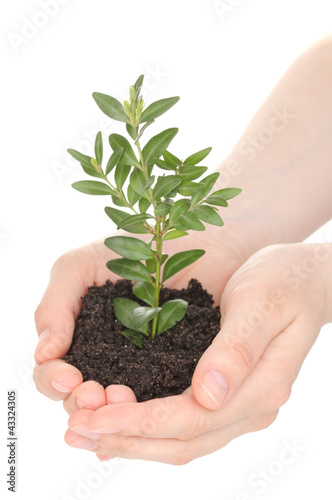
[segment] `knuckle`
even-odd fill
[[[179,447],[179,449],[174,452],[169,461],[170,464],[179,466],[181,465],[185,465],[192,461],[195,458],[192,449],[187,445]]]
[[[277,410],[281,407],[289,400],[291,393],[291,389],[292,388],[287,385],[280,385],[270,392],[267,398],[267,406],[269,410],[274,411],[272,410]]]
[[[192,417],[190,423],[183,428],[178,438],[185,441],[195,438],[209,431],[209,424],[207,418],[202,415],[197,414],[197,411]]]
[[[278,415],[278,410],[270,412],[269,412],[265,414],[253,417],[246,417],[249,422],[250,426],[250,432],[254,432],[262,430],[268,428],[276,419]]]
[[[253,347],[247,340],[243,339],[232,339],[230,338],[228,342],[229,354],[231,360],[236,360],[236,366],[239,366],[247,371],[250,371],[254,365],[255,360],[255,356]]]

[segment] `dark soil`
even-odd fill
[[[62,359],[78,368],[82,372],[84,381],[95,380],[105,387],[112,384],[123,384],[129,386],[134,392],[139,402],[161,397],[180,394],[190,386],[192,376],[199,359],[219,331],[220,321],[220,307],[214,307],[212,296],[193,278],[186,289],[179,290],[163,288],[160,295],[160,305],[169,300],[181,298],[189,303],[188,309],[183,319],[176,325],[152,340],[147,338],[141,350],[120,333],[124,328],[116,318],[113,311],[112,298],[119,297],[133,299],[142,305],[146,305],[132,294],[130,280],[119,280],[113,285],[109,280],[102,286],[91,286],[82,300],[82,307],[80,315],[77,320],[72,343],[67,353]]]

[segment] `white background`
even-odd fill
[[[232,149],[249,120],[292,61],[309,45],[331,30],[332,6],[330,0],[252,0],[223,2],[231,7],[225,14],[210,0],[123,0],[111,1],[63,0],[53,16],[40,15],[42,2],[34,0],[1,3],[1,168],[0,199],[1,330],[2,392],[1,486],[7,498],[13,498],[5,489],[6,459],[6,391],[15,388],[18,392],[18,498],[61,500],[79,498],[156,499],[181,498],[222,500],[293,499],[331,498],[331,391],[332,369],[330,354],[332,348],[331,325],[325,327],[306,361],[294,386],[292,396],[271,428],[239,438],[220,451],[181,467],[141,461],[111,461],[104,477],[94,469],[99,462],[91,452],[69,448],[62,440],[68,418],[61,404],[49,400],[36,391],[32,380],[33,352],[37,336],[34,329],[33,312],[46,286],[51,265],[60,254],[74,247],[111,233],[113,228],[103,211],[105,198],[83,196],[73,191],[70,183],[85,178],[79,166],[69,160],[66,149],[70,147],[92,152],[92,140],[104,117],[90,96],[93,91],[109,93],[121,99],[141,72],[147,75],[149,86],[145,93],[147,102],[179,94],[182,99],[168,115],[159,120],[159,127],[177,126],[181,128],[172,150],[182,156],[211,145],[210,166],[212,171]],[[290,465],[277,465],[285,441],[291,444],[295,440],[303,449]],[[262,493],[248,483],[250,476],[267,467],[273,472]],[[332,240],[332,225],[328,224],[312,237],[311,241]],[[42,26],[30,31],[30,39],[13,41],[14,36],[21,36],[29,21]],[[90,490],[75,491],[79,480],[91,486]]]

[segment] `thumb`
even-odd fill
[[[192,381],[192,388],[195,399],[205,408],[213,410],[219,409],[229,401],[237,391],[244,380],[255,366],[271,339],[281,331],[280,314],[275,314],[275,307],[272,301],[265,299],[255,300],[253,290],[245,294],[232,294],[231,301],[223,300],[221,305],[222,315],[222,327],[210,346],[204,353],[197,364]]]
[[[67,352],[71,343],[76,319],[80,310],[80,298],[85,292],[85,286],[78,271],[75,267],[73,260],[70,253],[68,253],[59,258],[52,268],[49,284],[40,303],[37,308],[35,314],[35,318],[36,328],[39,338],[35,353],[35,361],[40,364],[48,360],[59,358]]]

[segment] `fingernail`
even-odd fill
[[[225,398],[229,388],[227,381],[224,375],[220,371],[213,369],[209,369],[205,374],[201,383],[201,387],[212,400],[216,405],[220,406],[223,402]]]
[[[85,437],[79,437],[79,438],[75,440],[72,444],[70,444],[71,447],[83,449],[90,450],[96,449],[98,446],[99,445],[90,439]]]
[[[86,425],[85,424],[81,424],[74,427],[70,427],[70,429],[78,434],[88,438],[95,439],[95,440],[99,438],[101,436],[100,435],[94,432],[90,431]]]
[[[48,328],[46,328],[39,336],[38,342],[36,346],[36,352],[40,347],[47,339],[50,333],[50,329]]]
[[[58,383],[52,379],[50,382],[53,388],[62,393],[65,393],[72,392],[73,389],[66,387]]]

